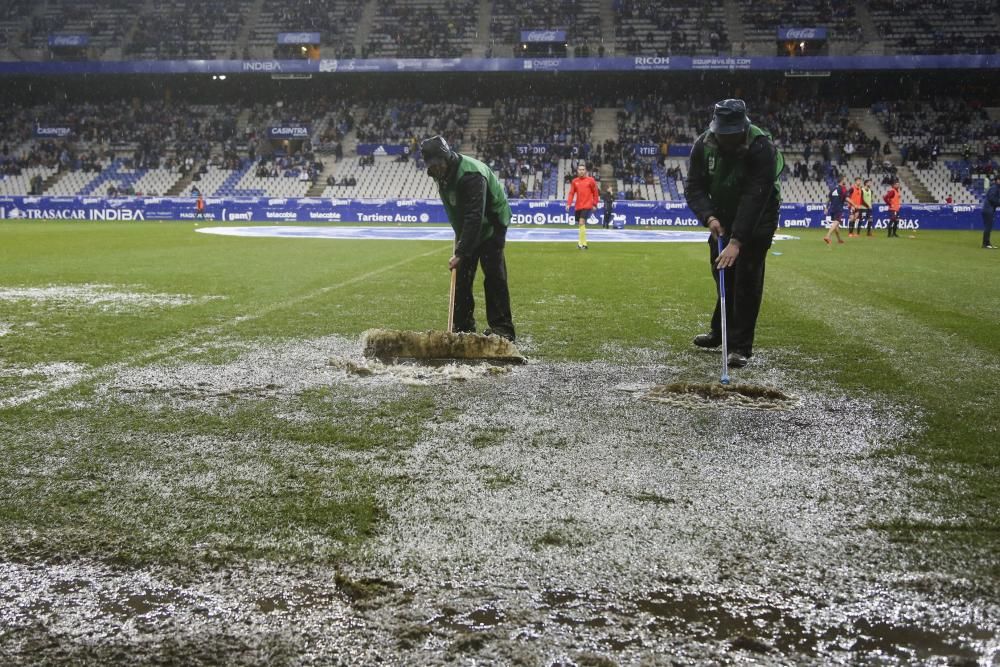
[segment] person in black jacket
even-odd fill
[[[688,204],[700,222],[710,230],[710,261],[715,281],[725,280],[727,328],[729,347],[728,366],[744,367],[752,355],[757,320],[763,293],[766,256],[778,224],[780,200],[780,173],[785,163],[769,133],[753,125],[748,117],[745,102],[737,99],[727,99],[716,104],[710,128],[698,137],[692,149],[685,192]],[[717,297],[710,332],[695,336],[694,345],[704,348],[718,347],[722,341],[720,305]],[[717,240],[720,236],[725,240],[724,247],[720,253]]]
[[[996,210],[1000,205],[1000,176],[994,176],[983,202],[982,215],[984,227],[982,248],[987,249],[994,249],[995,247],[991,245],[991,233],[994,221]]]
[[[601,198],[604,205],[603,218],[603,228],[607,229],[612,225],[613,217],[614,201],[615,197],[610,185],[606,185],[601,195]]]

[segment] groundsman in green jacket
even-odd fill
[[[488,166],[473,158],[453,151],[442,137],[435,136],[423,141],[420,146],[421,157],[427,165],[427,173],[436,181],[441,199],[456,237],[454,254],[449,260],[449,269],[457,271],[454,325],[456,332],[475,332],[473,285],[478,265],[483,268],[487,321],[490,327],[482,333],[486,335],[497,335],[515,341],[515,333],[511,310],[504,250],[507,229],[511,218],[511,211],[502,183]]]
[[[725,279],[727,334],[729,349],[728,366],[745,367],[753,351],[756,324],[763,293],[765,260],[779,221],[780,200],[780,176],[784,162],[769,133],[751,124],[744,100],[726,99],[715,104],[711,126],[696,141],[692,149],[685,192],[688,204],[701,223],[709,229],[710,259],[715,282]],[[696,346],[710,349],[722,344],[720,306],[717,298],[710,332],[698,335],[693,341]],[[723,239],[721,251],[717,241]]]

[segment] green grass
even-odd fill
[[[224,363],[242,347],[269,341],[308,339],[334,334],[355,337],[367,328],[442,329],[446,318],[449,243],[236,238],[198,234],[186,223],[73,224],[0,222],[0,289],[111,284],[118,291],[194,297],[192,304],[111,310],[0,298],[0,396],[0,401],[45,384],[39,365],[70,362],[82,371],[80,382],[38,400],[0,410],[0,520],[17,535],[1,552],[57,558],[85,554],[108,560],[175,563],[194,557],[215,561],[243,557],[301,560],[336,559],[377,531],[384,514],[378,489],[404,482],[382,476],[365,462],[398,455],[419,440],[421,423],[455,416],[419,388],[374,410],[356,411],[349,391],[333,389],[299,395],[292,406],[313,419],[290,421],[287,406],[251,397],[224,397],[212,412],[168,405],[154,414],[136,406],[88,408],[109,364],[140,367],[190,357],[205,363]],[[1000,549],[1000,395],[997,391],[1000,253],[981,251],[976,232],[918,232],[915,239],[861,238],[830,250],[815,231],[796,231],[802,240],[776,243],[768,262],[766,292],[757,337],[759,357],[833,393],[881,397],[919,413],[924,426],[891,454],[916,457],[914,484],[953,521],[936,523],[919,516],[873,527],[904,541],[940,549],[959,534],[964,546],[986,553]],[[706,326],[713,292],[704,244],[602,244],[596,232],[589,252],[577,252],[574,244],[510,243],[508,261],[515,322],[535,357],[555,362],[595,360],[637,348],[683,352]],[[155,480],[169,478],[169,486],[206,478],[182,496],[159,497]],[[510,434],[498,431],[476,435],[470,445],[487,449]],[[484,474],[485,484],[500,490],[511,482],[504,473]],[[223,465],[249,472],[226,479],[213,478]],[[216,444],[200,456],[196,443],[206,439]],[[187,443],[178,452],[162,446],[165,441]],[[222,340],[228,347],[192,350]]]

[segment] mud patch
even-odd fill
[[[723,406],[737,408],[776,411],[793,409],[797,403],[797,399],[773,388],[759,385],[741,384],[722,385],[718,383],[698,383],[679,382],[662,385],[656,385],[641,395],[648,400],[684,407],[703,409]]]
[[[440,331],[415,332],[377,329],[365,332],[363,336],[363,353],[365,357],[390,362],[395,359],[410,359],[434,361],[449,360],[485,360],[501,363],[523,364],[527,361],[510,341],[498,336],[488,336],[469,333],[455,333]]]

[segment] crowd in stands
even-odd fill
[[[160,59],[180,59],[184,58],[211,59],[218,57],[235,57],[235,44],[241,28],[245,21],[245,8],[241,0],[172,0],[155,3],[151,13],[139,13],[133,37],[124,49],[125,56],[139,56]]]
[[[93,39],[100,36],[105,36],[114,43],[120,44],[124,40],[126,27],[104,16],[94,16],[93,11],[97,6],[118,11],[122,15],[135,6],[127,0],[102,0],[98,2],[89,2],[77,0],[50,0],[42,12],[34,12],[34,3],[29,4],[13,3],[15,9],[20,6],[31,16],[28,27],[21,36],[20,45],[27,48],[46,48],[49,35],[62,32],[79,33],[81,25],[86,27],[86,33]]]
[[[437,134],[446,135],[453,144],[458,145],[464,140],[464,135],[469,116],[469,106],[466,100],[453,103],[427,103],[411,100],[392,99],[371,102],[363,119],[358,122],[356,135],[359,142],[366,143],[390,143],[415,145],[420,138]]]
[[[1000,136],[1000,122],[992,120],[981,101],[942,96],[929,102],[895,101],[882,102],[873,106],[873,110],[891,136],[908,138],[903,140],[910,153],[927,151],[934,152],[934,146],[938,147],[936,152],[940,153],[946,145],[956,146],[973,145],[980,153],[995,154],[994,148]],[[913,141],[909,137],[920,138]]]
[[[716,54],[728,51],[730,45],[724,21],[711,3],[694,4],[680,0],[657,1],[653,0],[614,0],[615,19],[618,30],[618,43],[628,54],[675,55],[691,55],[708,52]]]
[[[1000,34],[988,28],[995,25],[994,20],[997,10],[996,3],[985,0],[867,0],[877,32],[884,39],[891,50],[902,53],[943,54],[965,53],[982,54],[992,54],[1000,51]]]
[[[487,146],[499,143],[516,144],[546,144],[562,147],[576,146],[589,148],[590,134],[592,129],[594,108],[592,104],[575,101],[563,101],[552,97],[527,96],[505,98],[494,103],[486,138],[481,144]],[[562,149],[556,148],[557,153]]]
[[[115,44],[125,58],[185,59],[249,58],[248,44],[275,46],[273,35],[280,31],[312,31],[321,33],[324,57],[459,57],[465,54],[477,32],[480,9],[479,0],[447,0],[432,4],[410,0],[267,0],[259,11],[263,22],[247,27],[253,0],[167,0],[141,4],[130,0],[8,0],[0,5],[0,19],[13,26],[0,31],[0,45],[45,50],[49,35],[63,31],[89,34],[92,43]],[[866,12],[873,17],[868,30],[884,41],[888,52],[939,54],[962,53],[992,54],[1000,51],[1000,33],[995,29],[996,1],[990,0],[792,0],[737,0],[736,4],[749,39],[773,40],[778,26],[826,27],[832,40],[862,44],[864,32],[860,19]],[[492,0],[490,36],[479,41],[519,44],[522,29],[564,29],[576,55],[605,55],[604,46],[592,49],[590,39],[601,33],[599,8],[611,6],[618,31],[616,55],[729,53],[733,50],[722,13],[723,3],[690,3],[685,0]],[[354,54],[354,36],[370,1],[375,20],[361,54]],[[116,21],[108,16],[128,16],[128,21]],[[98,13],[97,9],[121,12],[112,15]]]
[[[254,173],[257,178],[297,178],[301,181],[307,181],[314,184],[324,170],[323,162],[317,160],[315,154],[308,149],[291,154],[275,154],[269,157],[263,158],[258,162]]]
[[[494,0],[491,22],[491,35],[495,41],[511,44],[520,44],[520,32],[526,30],[549,29],[561,29],[566,31],[568,40],[573,41],[582,36],[600,32],[600,22],[588,13],[581,10],[582,0]]]
[[[794,26],[807,27],[826,27],[830,32],[830,38],[844,40],[860,40],[863,32],[856,10],[856,3],[851,0],[740,0],[743,24],[758,30],[764,31],[773,39],[778,28]]]
[[[328,110],[326,114],[326,126],[319,128],[313,143],[317,152],[334,154],[338,160],[343,158],[343,141],[345,137],[355,127],[355,120],[350,101],[343,98],[335,102],[323,101],[322,105]]]
[[[352,41],[357,25],[361,19],[363,7],[361,3],[349,2],[332,2],[328,0],[268,0],[262,10],[262,14],[267,14],[271,19],[271,25],[283,28],[275,32],[295,31],[320,32],[324,57],[351,58],[355,57],[354,48]]]
[[[590,138],[592,130],[594,108],[592,104],[565,101],[537,96],[508,97],[493,104],[486,135],[473,137],[474,151],[488,164],[494,167],[500,177],[511,183],[514,192],[525,190],[524,179],[528,174],[541,172],[546,179],[552,174],[560,158],[589,159],[592,148]]]
[[[133,106],[118,103],[61,105],[43,105],[26,109],[7,108],[0,125],[0,170],[13,175],[25,168],[40,166],[62,171],[99,172],[117,157],[127,169],[167,168],[182,173],[189,173],[196,164],[206,162],[216,146],[215,158],[222,165],[231,167],[238,162],[233,141],[235,107],[220,106],[208,108],[191,105],[147,102]],[[32,130],[36,124],[70,128],[70,135],[60,140],[34,139]]]
[[[324,58],[355,58],[354,38],[364,8],[363,4],[346,0],[265,0],[256,24],[252,25],[247,38],[247,45],[269,49],[275,58],[286,58],[283,47],[276,44],[275,36],[280,32],[320,32],[321,53]],[[315,53],[308,56],[315,57]]]
[[[465,38],[475,32],[478,15],[478,2],[474,0],[446,0],[438,6],[408,4],[405,0],[377,0],[375,23],[361,57],[379,57],[383,56],[452,58],[463,56]]]
[[[848,107],[842,102],[807,98],[791,100],[784,100],[765,98],[754,107],[751,118],[762,127],[771,132],[778,146],[787,151],[803,152],[807,158],[811,155],[820,155],[824,162],[841,162],[856,157],[878,156],[883,147],[881,141],[864,133],[857,124],[850,120]]]
[[[666,162],[672,145],[690,145],[709,124],[712,102],[704,92],[664,93],[591,101],[549,96],[500,97],[493,104],[485,133],[469,131],[469,100],[446,104],[403,99],[351,103],[320,98],[283,104],[227,105],[204,106],[167,102],[48,104],[27,107],[0,103],[0,176],[14,176],[31,167],[98,173],[115,160],[128,170],[163,168],[198,179],[208,165],[235,171],[251,161],[259,178],[294,177],[307,182],[350,187],[353,176],[341,172],[327,179],[316,146],[324,141],[338,161],[344,157],[343,140],[353,128],[360,143],[405,144],[410,151],[396,159],[420,166],[417,145],[421,138],[442,133],[457,150],[474,154],[495,169],[513,196],[536,196],[558,171],[561,160],[584,161],[595,174],[606,164],[623,186],[660,184],[661,175],[680,179],[677,166]],[[840,102],[801,97],[791,100],[778,96],[752,100],[748,113],[755,124],[771,132],[786,155],[788,178],[818,183],[847,171],[844,165],[853,158],[864,158],[870,177],[892,179],[895,161],[925,170],[947,157],[954,181],[969,184],[978,174],[992,174],[1000,151],[1000,122],[992,119],[985,103],[975,99],[943,96],[926,101],[898,100],[876,102],[871,109],[893,140],[895,156],[877,138],[867,136],[851,119],[848,108]],[[615,138],[593,142],[593,118],[596,106],[618,108]],[[269,139],[267,128],[276,125],[309,125],[314,136],[282,145]],[[34,125],[69,128],[70,135],[62,139],[35,138]],[[361,170],[376,165],[374,156],[359,159]],[[637,156],[636,144],[651,149],[649,155]]]

